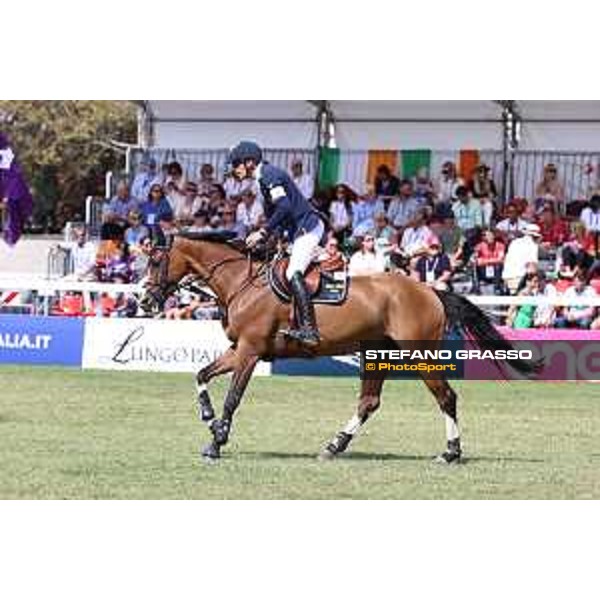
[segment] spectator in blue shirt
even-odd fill
[[[414,218],[418,210],[424,203],[423,199],[415,197],[413,183],[409,180],[402,180],[399,191],[399,197],[393,200],[388,207],[387,214],[389,221],[395,228],[402,228],[408,225]],[[383,207],[378,203],[378,213]]]
[[[143,214],[138,208],[129,214],[129,226],[125,232],[125,242],[131,247],[138,247],[143,238],[147,238],[150,234],[149,230],[142,222]]]
[[[371,185],[367,190],[366,194],[360,196],[354,205],[352,215],[352,233],[354,238],[363,236],[365,232],[374,228],[374,219],[376,212],[376,198],[373,187]]]
[[[150,190],[147,201],[141,204],[139,208],[143,216],[143,223],[151,228],[155,228],[156,227],[161,216],[172,212],[170,204],[164,195],[162,186],[157,184],[153,184]]]
[[[115,223],[121,226],[124,230],[128,225],[128,216],[131,211],[137,209],[137,202],[129,195],[129,185],[124,181],[120,181],[117,187],[116,195],[108,204],[104,206],[103,215],[103,221],[106,223]]]
[[[131,188],[131,194],[134,199],[140,203],[144,202],[148,195],[153,184],[160,182],[160,176],[157,171],[156,160],[144,158],[140,164],[140,168],[133,181]]]

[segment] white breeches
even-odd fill
[[[321,221],[317,226],[310,231],[298,237],[293,243],[289,265],[286,271],[286,275],[289,281],[296,272],[304,274],[311,262],[315,259],[318,252],[319,243],[324,233],[324,226]]]

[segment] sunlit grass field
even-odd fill
[[[444,425],[432,397],[423,385],[416,382],[387,382],[381,411],[369,422],[346,456],[331,462],[316,461],[316,455],[326,442],[354,413],[359,382],[350,378],[254,378],[238,414],[232,437],[220,464],[206,465],[198,453],[210,438],[207,429],[196,417],[192,376],[180,375],[103,372],[2,366],[0,370],[0,498],[149,499],[496,499],[600,498],[600,388],[591,384],[494,383],[458,382],[465,463],[447,468],[430,462],[432,457],[444,447]],[[211,386],[213,401],[220,406],[226,380]]]

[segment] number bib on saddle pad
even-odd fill
[[[322,269],[318,264],[311,264],[304,278],[313,303],[318,304],[341,304],[346,300],[349,283],[347,269],[331,271]],[[287,303],[291,302],[291,294],[288,281],[285,273],[289,262],[289,256],[283,256],[274,260],[268,271],[268,281],[273,291],[280,300]]]

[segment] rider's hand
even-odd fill
[[[263,228],[259,230],[251,233],[247,237],[245,241],[247,247],[252,248],[265,239],[266,233]]]

